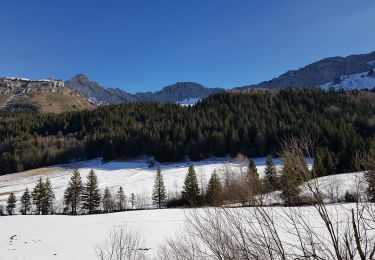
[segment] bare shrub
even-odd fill
[[[142,235],[137,231],[130,229],[123,225],[121,225],[113,228],[109,233],[107,240],[96,248],[97,259],[102,260],[142,260],[146,259],[142,245],[144,242]]]
[[[159,252],[159,259],[240,259],[319,259],[323,260],[374,259],[375,253],[375,204],[364,201],[346,204],[328,204],[321,190],[321,184],[318,179],[310,180],[306,170],[306,163],[301,161],[301,154],[308,156],[312,150],[313,142],[307,138],[293,138],[284,144],[282,154],[289,159],[293,169],[304,183],[303,187],[312,202],[312,206],[296,207],[263,207],[257,206],[249,208],[210,208],[194,210],[187,218],[187,226],[183,233],[174,240],[169,240]],[[362,181],[359,177],[355,186],[355,194],[361,194]]]

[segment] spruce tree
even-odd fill
[[[77,214],[77,209],[78,209],[81,202],[81,197],[83,189],[83,186],[81,177],[79,171],[76,169],[74,170],[64,194],[64,199],[65,205],[69,207],[70,208],[70,212],[73,216]]]
[[[98,186],[98,182],[97,177],[94,171],[90,170],[89,174],[88,174],[86,183],[84,185],[82,195],[82,207],[87,210],[89,214],[91,214],[96,211],[99,206],[100,208],[101,199],[101,195],[100,190]]]
[[[292,154],[294,158],[288,157],[284,158],[284,163],[280,182],[281,186],[281,197],[286,205],[290,206],[296,204],[300,202],[300,194],[301,190],[300,190],[299,186],[303,181],[307,180],[309,171],[306,163],[303,156],[300,154]]]
[[[194,167],[190,165],[185,179],[184,184],[182,195],[185,200],[192,206],[196,205],[198,202],[199,194],[199,190],[198,183]]]
[[[103,208],[104,212],[108,213],[112,211],[114,206],[113,197],[108,187],[106,187],[104,191],[103,197],[102,200]]]
[[[271,155],[268,155],[267,157],[265,171],[265,178],[270,190],[273,190],[278,188],[277,181],[277,170],[275,165],[273,161],[273,159]]]
[[[157,170],[157,171],[154,183],[153,190],[152,199],[154,203],[154,205],[155,203],[160,210],[162,203],[164,203],[166,199],[166,189],[164,183],[163,176],[159,167]]]
[[[45,186],[43,181],[41,177],[39,177],[38,181],[35,186],[31,194],[32,200],[33,205],[34,203],[35,209],[35,213],[38,215],[42,214],[43,200],[45,196]]]
[[[318,148],[314,155],[313,172],[313,173],[315,177],[319,177],[331,175],[335,174],[335,168],[334,161],[330,152],[327,147],[323,147],[325,148]]]
[[[134,193],[131,193],[130,199],[130,203],[133,210],[136,204],[136,197]]]
[[[124,193],[123,189],[120,185],[118,192],[117,193],[117,208],[120,212],[121,211],[125,210],[126,206],[126,197]]]
[[[42,214],[45,215],[52,213],[53,213],[53,204],[55,199],[55,195],[49,178],[47,176],[47,178],[44,184],[44,192],[42,202]]]
[[[22,207],[22,214],[27,215],[31,209],[31,196],[29,191],[27,187],[25,190],[25,191],[20,199],[20,200]]]
[[[220,180],[215,170],[214,172],[210,178],[207,186],[206,197],[207,198],[206,200],[208,204],[212,205],[217,206],[221,205],[222,201],[222,185]]]
[[[15,195],[14,193],[10,193],[10,194],[7,200],[7,204],[6,209],[9,215],[13,215],[17,200]]]
[[[249,201],[250,205],[255,205],[255,196],[261,192],[261,184],[259,179],[259,175],[257,171],[256,165],[254,160],[250,160],[249,163],[247,171],[247,187],[249,194]]]

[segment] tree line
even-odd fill
[[[283,164],[280,170],[276,168],[271,155],[267,156],[264,173],[264,178],[260,178],[254,159],[247,160],[245,156],[239,156],[235,159],[242,163],[247,163],[246,170],[236,174],[228,170],[220,175],[215,170],[211,175],[206,187],[199,187],[197,175],[193,165],[189,166],[182,191],[173,196],[167,196],[167,190],[164,183],[164,179],[161,169],[157,168],[153,187],[151,200],[157,208],[170,207],[186,207],[219,206],[232,203],[240,203],[244,206],[253,206],[266,204],[263,197],[274,191],[280,191],[280,198],[284,205],[291,206],[315,203],[314,198],[304,198],[301,194],[301,186],[312,179],[335,174],[335,169],[331,154],[327,148],[317,148],[312,169],[309,170],[305,157],[307,152],[299,149],[293,149],[293,141],[291,141],[292,146],[288,144],[288,150],[282,150]],[[133,192],[128,200],[122,187],[114,194],[107,186],[102,193],[99,187],[99,181],[94,170],[90,170],[84,183],[79,172],[76,168],[72,174],[64,193],[64,208],[62,213],[74,215],[81,214],[106,213],[116,211],[125,211],[130,203],[132,210],[137,204],[136,196]],[[54,202],[55,198],[54,192],[49,178],[43,179],[39,178],[32,191],[27,188],[20,199],[21,207],[19,211],[23,214],[55,214]],[[369,202],[375,202],[375,165],[373,159],[375,155],[375,145],[372,145],[369,153],[358,154],[358,168],[367,170],[365,175],[366,187],[366,197]],[[10,216],[14,213],[17,201],[15,194],[11,193],[7,199],[6,211]],[[343,199],[347,202],[354,202],[358,200],[358,195],[347,191]],[[4,213],[0,207],[0,215]]]
[[[240,153],[250,158],[275,154],[279,151],[281,140],[290,136],[300,136],[307,133],[318,141],[321,147],[326,147],[333,153],[333,161],[338,172],[353,170],[351,162],[353,151],[366,148],[368,141],[374,138],[375,130],[375,105],[374,92],[358,91],[353,92],[337,91],[325,91],[317,89],[284,89],[280,90],[253,90],[245,93],[225,92],[208,97],[192,107],[184,107],[173,104],[147,103],[138,103],[104,106],[91,111],[70,112],[59,115],[51,114],[29,114],[5,113],[0,114],[0,175],[49,165],[65,163],[101,157],[105,160],[120,158],[133,158],[141,155],[152,156],[159,162],[176,162],[188,158],[194,162],[211,156],[225,156],[229,154],[234,157]]]

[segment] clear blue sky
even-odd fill
[[[295,69],[322,58],[330,56],[338,56],[375,51],[375,0],[289,0],[259,1],[242,0],[163,0],[103,1],[89,0],[85,1],[73,0],[56,1],[46,0],[17,0],[0,2],[0,76],[26,77],[36,79],[50,77],[68,79],[78,73],[85,73],[92,79],[108,87],[118,87],[132,93],[140,91],[157,90],[166,85],[179,81],[194,81],[209,87],[217,86],[231,88],[270,79],[290,69]]]

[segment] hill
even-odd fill
[[[371,89],[375,87],[375,51],[367,54],[353,55],[345,57],[332,57],[326,58],[308,65],[300,69],[288,71],[276,78],[256,84],[244,86],[237,89],[260,88],[274,88],[297,87],[322,87],[326,89],[333,87],[337,89],[359,89],[366,88]]]
[[[174,104],[163,104],[150,102],[103,106],[91,111],[73,112],[45,116],[4,114],[0,124],[0,161],[0,174],[13,172],[45,166],[100,157],[107,161],[119,158],[132,158],[143,155],[152,156],[159,162],[172,162],[181,161],[187,158],[194,161],[214,156],[220,157],[228,155],[235,156],[240,152],[248,157],[258,157],[277,153],[282,140],[292,135],[299,136],[307,133],[318,141],[320,147],[326,146],[336,157],[338,170],[342,172],[351,170],[351,161],[354,151],[366,147],[369,140],[375,138],[375,93],[366,91],[355,92],[333,91],[326,91],[315,89],[284,89],[275,91],[256,90],[245,93],[219,93],[208,97],[192,107],[185,107]]]
[[[89,101],[78,92],[66,86],[63,81],[51,79],[41,80],[33,80],[17,78],[0,78],[0,108],[2,111],[15,112],[31,112],[54,113],[59,113],[69,111],[78,111],[86,109],[90,109],[94,107]]]

